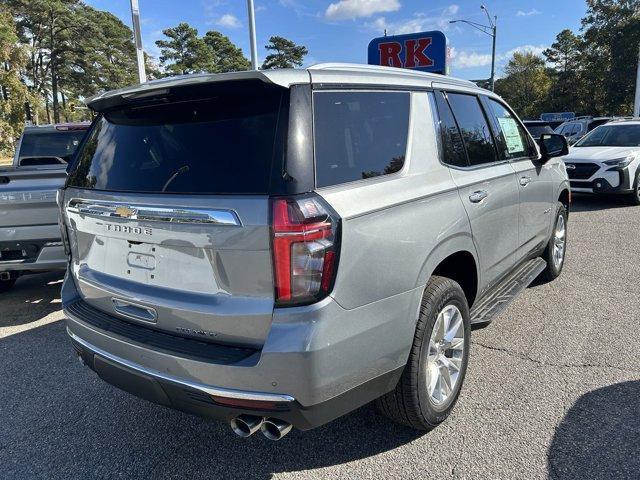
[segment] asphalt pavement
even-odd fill
[[[141,400],[107,385],[76,360],[66,336],[59,298],[61,274],[44,274],[21,278],[12,292],[0,295],[0,479],[172,478],[201,479],[252,478],[435,478],[575,479],[640,477],[640,281],[640,207],[631,207],[622,199],[577,197],[570,218],[568,260],[562,276],[551,284],[531,286],[489,327],[473,331],[470,364],[462,395],[451,417],[437,429],[424,435],[391,423],[367,406],[314,431],[292,433],[279,442],[270,442],[260,434],[244,440],[234,436],[228,425],[183,414]]]

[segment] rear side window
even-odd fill
[[[488,99],[491,113],[495,121],[496,128],[498,133],[497,137],[497,141],[499,148],[502,152],[503,158],[512,159],[526,157],[529,153],[529,144],[527,135],[513,114],[502,104],[492,99]]]
[[[319,188],[399,172],[404,164],[406,152],[410,111],[410,94],[406,92],[315,92],[314,97],[314,126],[316,173],[316,183]]]
[[[171,93],[166,98],[107,112],[97,121],[77,158],[75,168],[70,174],[68,186],[111,191],[186,193],[203,194],[269,194],[272,164],[280,137],[277,132],[284,90],[255,85],[251,88],[236,86],[217,87],[213,90],[200,91],[198,98],[193,98],[193,90]]]
[[[463,167],[468,165],[463,140],[453,115],[445,97],[442,92],[438,91],[434,93],[438,116],[442,146],[442,153],[444,163],[449,165]]]
[[[488,124],[477,97],[473,95],[453,93],[449,93],[447,96],[461,132],[465,144],[470,165],[474,166],[494,162],[497,160],[491,132]]]

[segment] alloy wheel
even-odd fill
[[[440,405],[446,402],[455,391],[461,372],[465,346],[465,333],[463,317],[457,306],[447,304],[438,315],[434,324],[429,342],[427,360],[427,389],[431,402],[435,405]]]
[[[565,255],[566,237],[566,224],[565,219],[563,215],[559,215],[557,221],[554,233],[553,246],[553,260],[556,270],[560,270],[564,260]]]

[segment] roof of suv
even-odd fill
[[[237,80],[258,80],[287,88],[297,84],[359,84],[427,88],[439,85],[455,86],[492,94],[471,82],[437,74],[433,74],[397,68],[359,64],[327,63],[312,66],[305,69],[256,70],[218,74],[194,74],[164,78],[125,88],[102,93],[88,99],[86,103],[90,108],[99,111],[124,103],[129,99],[143,98],[160,90],[176,87]]]

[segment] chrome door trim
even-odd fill
[[[126,219],[141,221],[152,221],[156,222],[210,224],[225,226],[241,226],[242,224],[235,211],[223,209],[209,209],[185,207],[159,207],[150,205],[97,201],[90,201],[79,199],[71,199],[67,205],[67,212],[83,215],[102,217]]]
[[[210,395],[228,398],[256,401],[279,402],[283,402],[290,403],[296,400],[289,395],[284,394],[268,393],[245,391],[212,386],[203,384],[180,378],[151,369],[145,367],[107,352],[96,346],[84,340],[75,334],[67,327],[67,333],[71,339],[87,349],[103,358],[127,368],[154,378],[166,381],[198,390]]]

